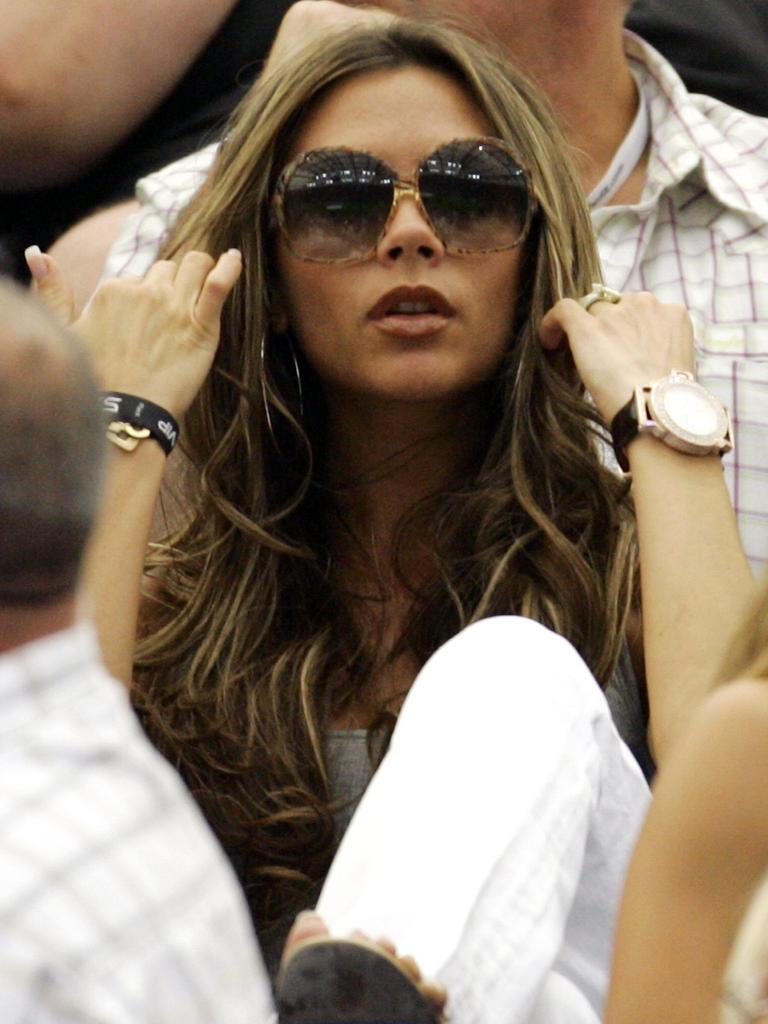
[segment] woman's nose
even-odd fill
[[[383,262],[390,263],[405,259],[424,260],[431,263],[439,262],[445,254],[445,247],[426,218],[419,204],[413,196],[408,195],[399,198],[386,229],[377,247],[377,258]]]

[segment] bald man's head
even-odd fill
[[[36,603],[54,600],[74,591],[85,544],[95,516],[102,470],[104,431],[99,412],[98,391],[84,355],[76,341],[37,300],[8,282],[0,281],[0,605]]]

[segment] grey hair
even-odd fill
[[[84,548],[95,517],[103,469],[104,428],[100,417],[97,387],[85,353],[73,335],[57,321],[39,301],[8,281],[0,281],[0,604],[47,601],[75,590]]]

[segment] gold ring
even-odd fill
[[[577,300],[580,305],[586,310],[589,310],[592,305],[597,302],[602,301],[613,303],[618,303],[622,297],[621,293],[600,283],[592,283],[592,291]]]

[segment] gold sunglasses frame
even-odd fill
[[[272,201],[274,221],[285,239],[288,249],[295,257],[304,261],[325,264],[347,264],[363,262],[374,255],[382,239],[388,231],[399,204],[404,199],[409,198],[414,201],[421,215],[449,254],[456,255],[480,255],[512,250],[523,244],[527,237],[538,207],[530,182],[529,173],[505,141],[491,136],[452,139],[439,145],[418,163],[413,177],[401,179],[385,161],[370,152],[349,147],[323,147],[302,152],[283,168],[278,178]],[[295,170],[309,155],[324,152],[340,152],[361,153],[372,158],[385,167],[392,173],[393,194],[391,206],[383,227],[372,246],[362,255],[339,258],[327,258],[307,256],[295,251],[285,220],[284,209],[284,198],[286,186]],[[468,249],[448,244],[437,229],[424,205],[419,188],[418,177],[425,162],[438,151],[449,145],[468,142],[491,146],[511,158],[521,171],[528,201],[525,220],[521,228],[519,236],[514,243],[478,249]]]

